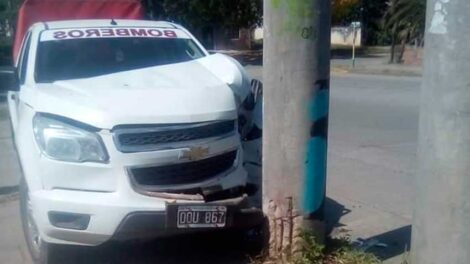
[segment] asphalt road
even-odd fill
[[[353,238],[374,239],[389,245],[384,249],[374,248],[385,259],[394,258],[394,264],[401,253],[410,245],[412,206],[414,187],[414,175],[416,163],[420,78],[355,75],[333,76],[331,86],[330,145],[329,149],[328,184],[327,194],[330,198],[329,215],[330,219],[335,220],[334,215],[341,216],[340,222]],[[345,209],[342,213],[336,207]]]
[[[370,75],[349,75],[333,74],[331,84],[330,145],[329,149],[327,219],[330,224],[334,226],[336,235],[350,234],[352,239],[361,238],[379,241],[387,244],[388,248],[372,248],[376,253],[391,263],[399,263],[400,255],[409,244],[415,166],[418,119],[418,99],[420,79],[409,77],[393,77]],[[76,259],[78,263],[153,263],[158,259],[163,263],[229,263],[246,263],[246,251],[242,246],[243,242],[224,236],[218,237],[204,236],[177,240],[159,241],[150,244],[110,245],[100,250],[77,255],[68,259]],[[0,263],[30,263],[26,248],[23,241],[18,215],[17,201],[0,201]],[[8,123],[5,119],[5,108],[0,102],[0,184],[14,182],[17,170],[9,141]],[[260,77],[260,67],[249,67],[250,74]],[[232,245],[228,246],[226,241],[231,241]]]

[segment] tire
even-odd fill
[[[269,233],[267,224],[266,220],[261,224],[245,231],[243,235],[244,236],[243,240],[245,249],[251,254],[259,255],[260,254],[265,250],[269,239]]]
[[[32,210],[29,197],[28,189],[24,178],[21,178],[20,183],[19,189],[20,195],[20,208],[21,220],[25,239],[32,259],[34,264],[44,264],[53,263],[50,261],[54,258],[53,256],[57,250],[55,245],[47,243],[41,238],[37,228],[36,224],[32,215]]]

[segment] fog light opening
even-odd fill
[[[77,230],[86,230],[88,227],[90,220],[90,215],[61,212],[49,212],[48,214],[49,216],[49,220],[52,225],[59,228]]]

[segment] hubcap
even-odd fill
[[[33,250],[35,254],[39,254],[42,241],[36,224],[34,220],[33,215],[32,205],[28,195],[26,203],[27,205],[27,229],[28,238],[31,243],[32,249]]]

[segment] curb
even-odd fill
[[[332,66],[330,70],[334,73],[339,73],[358,74],[377,75],[398,76],[417,77],[421,77],[423,73],[419,70],[413,71],[414,70],[396,69],[368,69],[359,67],[357,68],[352,69],[351,67],[347,66]]]
[[[347,74],[351,73],[350,71],[345,69],[333,67],[331,67],[331,73],[342,74]]]
[[[13,186],[9,187],[1,187],[0,190],[0,204],[6,203],[8,202],[15,201],[19,199],[19,195],[18,191],[19,187],[17,186]]]
[[[17,201],[19,200],[19,193],[16,193],[8,195],[0,196],[0,205],[10,202]]]

